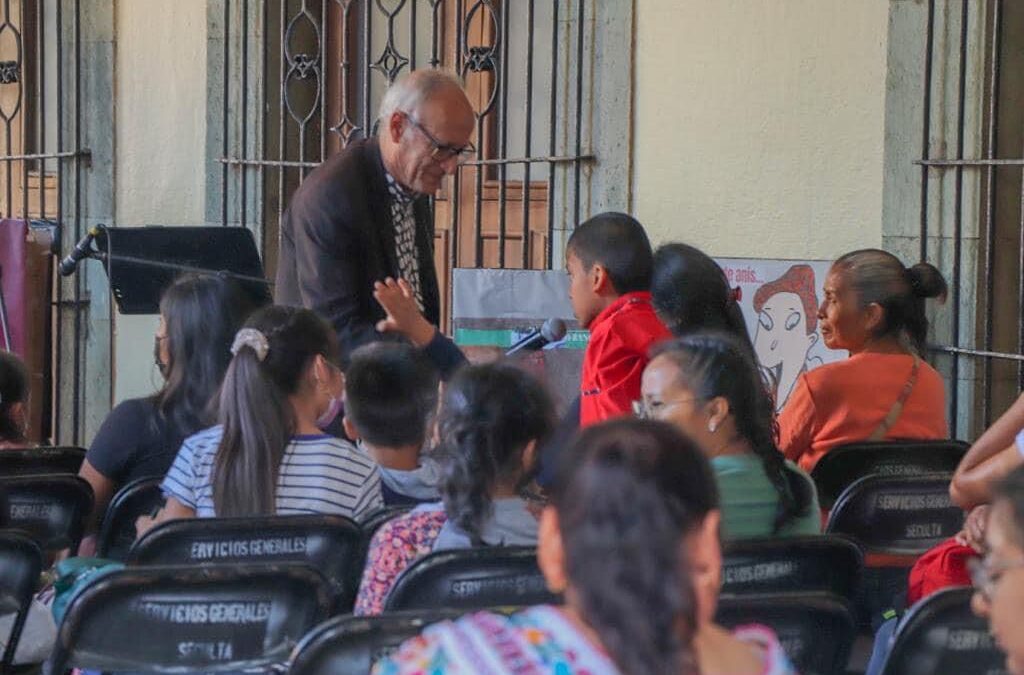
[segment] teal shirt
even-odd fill
[[[725,540],[731,540],[772,536],[778,500],[778,494],[766,475],[761,460],[753,454],[712,457],[711,463],[719,490],[722,516],[722,535]],[[821,534],[820,512],[816,492],[807,474],[787,460],[787,465],[805,478],[811,484],[813,499],[811,507],[805,515],[797,517],[782,528],[778,535],[785,536]]]

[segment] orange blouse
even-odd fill
[[[910,377],[914,358],[904,354],[861,353],[843,361],[821,366],[800,376],[779,417],[780,450],[809,473],[820,458],[834,447],[847,443],[866,440],[883,421],[900,395]],[[885,435],[884,439],[940,439],[949,437],[945,416],[944,383],[939,373],[927,363],[921,362],[916,382],[904,405],[902,413]]]

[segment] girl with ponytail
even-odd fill
[[[642,378],[642,399],[637,406],[638,415],[669,422],[695,441],[709,459],[721,497],[723,535],[727,540],[775,535],[820,534],[820,517],[815,487],[806,474],[784,458],[776,444],[776,428],[772,398],[757,366],[744,344],[724,333],[706,332],[694,334],[657,346]]]
[[[699,673],[791,675],[794,671],[772,631],[751,625],[730,633],[713,622],[721,576],[718,499],[710,468],[697,445],[669,425],[658,422],[621,419],[588,428],[564,454],[541,519],[538,562],[550,590],[564,595],[563,607],[537,606],[508,617],[483,612],[430,627],[377,666],[376,675],[440,672],[457,675],[486,671],[497,674],[533,672],[600,675],[695,675]]]
[[[538,524],[521,494],[535,476],[537,466],[536,447],[547,439],[553,427],[554,405],[540,382],[525,371],[506,363],[464,366],[447,385],[438,420],[439,445],[433,453],[440,466],[442,503],[421,505],[409,513],[385,523],[372,539],[354,613],[364,615],[382,613],[386,596],[400,573],[416,559],[433,551],[468,547],[536,545]]]
[[[237,333],[231,347],[232,356],[219,396],[219,424],[186,439],[162,484],[168,503],[155,522],[176,518],[217,517],[322,513],[360,518],[382,505],[378,467],[348,442],[322,433],[316,421],[333,407],[343,387],[336,337],[330,327],[313,312],[299,308],[272,306],[256,312]],[[155,524],[148,518],[139,523],[140,532]]]
[[[841,256],[832,266],[824,284],[824,299],[818,310],[818,320],[825,345],[831,349],[849,351],[850,359],[821,366],[800,376],[779,416],[781,450],[809,472],[821,457],[835,446],[856,441],[896,439],[941,439],[947,437],[943,379],[925,360],[928,322],[925,312],[925,300],[932,297],[944,302],[948,288],[940,271],[926,262],[907,267],[891,253],[876,249],[863,249]]]

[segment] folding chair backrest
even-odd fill
[[[269,565],[238,565],[154,567],[131,567],[101,575],[72,598],[64,616],[47,670],[51,675],[62,673],[69,667],[116,672],[221,672],[264,667],[284,661],[299,638],[328,616],[330,601],[328,584],[318,572],[303,564]]]
[[[938,592],[919,602],[903,617],[894,637],[894,642],[882,672],[886,675],[922,675],[934,673],[981,673],[995,675],[1006,672],[1005,655],[999,650],[990,634],[985,620],[973,614],[970,607],[972,588],[949,588]]]
[[[838,497],[850,484],[867,475],[901,476],[918,476],[934,473],[953,473],[970,445],[962,441],[949,439],[945,440],[920,440],[861,442],[838,446],[824,455],[815,466],[811,474],[818,491],[819,502],[823,508],[830,509]]]
[[[39,579],[43,564],[43,554],[39,547],[27,534],[12,530],[0,531],[0,615],[16,614],[12,627],[6,638],[7,643],[0,666],[3,673],[10,672],[14,655]]]
[[[746,596],[720,597],[716,621],[729,628],[747,624],[761,624],[773,629],[798,672],[808,675],[825,675],[844,672],[857,631],[855,618],[848,603],[837,596],[825,593],[779,593]]]
[[[42,447],[29,449],[11,450],[0,451],[0,477],[28,475],[61,474],[78,474],[80,468],[85,457],[85,450],[77,447]]]
[[[400,575],[386,600],[386,611],[421,609],[450,608],[464,610],[503,607],[517,607],[548,603],[558,603],[559,599],[548,590],[536,561],[536,549],[532,547],[489,547],[435,552],[415,562]]]
[[[861,551],[851,540],[837,536],[806,536],[804,537],[753,539],[728,543],[724,550],[721,593],[727,595],[740,595],[753,593],[796,592],[830,592],[852,601],[855,597],[862,573],[863,559]]]
[[[53,552],[68,548],[75,552],[82,538],[85,520],[91,511],[93,503],[92,487],[80,477],[66,474],[0,477],[0,492],[4,493],[6,526],[28,532],[44,551]]]
[[[122,487],[115,495],[111,501],[104,516],[97,540],[96,554],[101,557],[119,560],[124,559],[136,537],[135,522],[139,516],[149,514],[164,500],[160,489],[161,477],[143,477],[129,483]]]
[[[952,503],[948,491],[951,474],[929,474],[924,476],[867,476],[850,485],[837,500],[826,526],[826,532],[846,535],[859,543],[867,552],[897,555],[918,555],[959,532],[963,524],[964,512]]]
[[[347,615],[333,618],[317,627],[307,634],[293,652],[290,675],[336,675],[344,673],[359,674],[369,673],[375,663],[392,652],[404,641],[419,634],[424,627],[433,623],[457,618],[460,612],[451,610],[425,610],[423,611],[390,612],[374,617],[358,617]]]
[[[242,518],[206,518],[169,521],[149,531],[133,545],[128,555],[128,563],[136,565],[207,564],[246,562],[297,562],[307,564],[320,572],[332,584],[338,612],[351,610],[364,562],[364,554],[360,527],[349,518],[325,515],[301,515]]]

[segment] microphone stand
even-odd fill
[[[103,262],[109,268],[110,262],[122,262],[155,269],[161,269],[184,273],[191,273],[227,277],[235,280],[262,284],[268,286],[273,286],[274,282],[266,278],[240,274],[227,271],[196,267],[187,265],[117,254],[111,254],[93,249],[84,259],[93,259]]]

